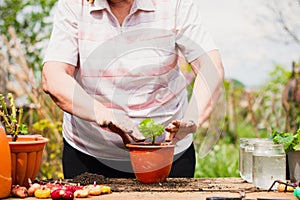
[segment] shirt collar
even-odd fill
[[[155,10],[155,5],[154,1],[156,0],[134,0],[133,8],[137,9],[135,10],[153,11]],[[107,0],[95,0],[93,4],[91,5],[90,6],[90,12],[98,10],[109,9],[109,4],[108,6]]]
[[[135,5],[137,9],[147,11],[155,11],[155,7],[154,0],[135,0],[135,4],[133,5]]]
[[[109,9],[109,6],[106,0],[95,0],[93,4],[91,5],[90,6],[90,12],[98,10]]]

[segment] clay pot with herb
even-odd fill
[[[165,182],[171,170],[173,159],[174,149],[175,145],[173,145],[169,142],[161,143],[155,142],[155,138],[162,135],[164,131],[164,126],[160,124],[155,124],[154,120],[150,119],[145,119],[139,123],[139,128],[140,132],[147,138],[151,140],[150,142],[139,142],[132,144],[127,144],[126,146],[130,152],[130,158],[133,169],[136,177],[139,182],[148,184],[151,183],[158,183]]]
[[[33,181],[36,177],[39,171],[42,159],[42,155],[44,147],[48,139],[43,137],[40,135],[28,135],[28,130],[26,125],[22,122],[23,112],[23,107],[17,108],[13,95],[9,92],[6,97],[2,94],[0,94],[0,120],[4,127],[7,135],[7,140],[9,144],[10,149],[11,167],[11,176],[13,185],[17,185],[28,186],[28,177]],[[6,102],[8,101],[8,107]]]
[[[300,173],[299,169],[300,163],[300,129],[299,127],[295,134],[294,133],[283,131],[279,131],[273,130],[272,135],[272,136],[274,143],[278,143],[283,144],[285,152],[287,156],[287,171],[289,172],[288,176],[291,181],[294,182],[300,181]]]
[[[174,120],[170,125],[165,128],[160,124],[156,124],[153,119],[147,118],[140,122],[139,127],[139,131],[143,134],[143,138],[139,137],[139,138],[134,135],[132,130],[128,130],[123,128],[117,124],[110,122],[104,127],[107,128],[111,131],[118,134],[122,139],[124,144],[129,150],[131,163],[136,177],[139,182],[148,184],[149,183],[160,183],[165,181],[169,175],[172,165],[175,145],[177,141],[186,136],[186,134],[193,133],[198,129],[194,122],[190,121],[188,122],[184,122],[180,120]],[[165,129],[169,134],[165,138],[164,142],[156,142],[156,137],[161,136]],[[176,135],[176,138],[173,137]],[[147,143],[147,139],[149,140]]]

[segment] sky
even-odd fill
[[[245,0],[193,0],[199,7],[201,15],[203,19],[203,23],[210,32],[219,48],[225,68],[225,77],[237,79],[248,87],[256,87],[265,84],[269,77],[269,72],[273,69],[275,65],[279,65],[284,66],[287,70],[291,70],[292,61],[300,61],[300,44],[295,43],[283,30],[282,26],[278,22],[277,18],[279,13],[273,10],[281,9],[285,14],[290,13],[286,17],[288,24],[300,38],[300,3],[295,4],[296,0],[287,0],[283,1],[277,0],[253,0],[249,1]],[[295,9],[292,9],[287,2],[294,2]]]

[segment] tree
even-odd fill
[[[18,38],[22,41],[22,46],[25,50],[27,63],[31,68],[33,68],[38,76],[40,71],[41,65],[41,51],[45,48],[46,42],[45,42],[49,37],[51,32],[52,24],[50,16],[54,6],[57,0],[2,0],[0,3],[0,34],[5,36],[10,40],[10,36],[8,32],[9,26],[14,28]],[[0,47],[0,50],[3,51],[3,47]]]
[[[268,1],[267,7],[271,10],[276,20],[277,24],[274,24],[279,26],[282,32],[279,35],[281,39],[284,38],[285,42],[292,43],[294,42],[300,46],[300,20],[299,22],[300,14],[300,0],[294,0],[276,1],[272,0],[274,1]]]

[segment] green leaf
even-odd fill
[[[300,149],[300,144],[298,144],[293,147],[293,148],[295,151],[299,151]]]
[[[275,143],[279,143],[284,145],[284,148],[286,152],[290,151],[292,148],[291,146],[294,140],[294,135],[290,133],[286,133],[282,136],[280,135],[276,135],[273,139],[273,140]]]
[[[20,124],[20,133],[23,134],[27,134],[28,132],[28,127],[24,124]]]
[[[11,122],[16,123],[17,121],[15,116],[10,115],[9,118]]]
[[[295,135],[296,139],[296,141],[295,142],[299,144],[300,144],[300,128],[299,128],[296,133],[296,137]]]
[[[142,120],[139,125],[139,129],[142,134],[147,138],[151,138],[153,144],[155,141],[155,137],[162,135],[162,134],[164,131],[164,126],[160,124],[155,124],[154,120],[149,118],[145,118],[147,119]]]
[[[140,122],[140,127],[147,127],[151,128],[155,123],[153,119],[147,118],[143,120]]]

